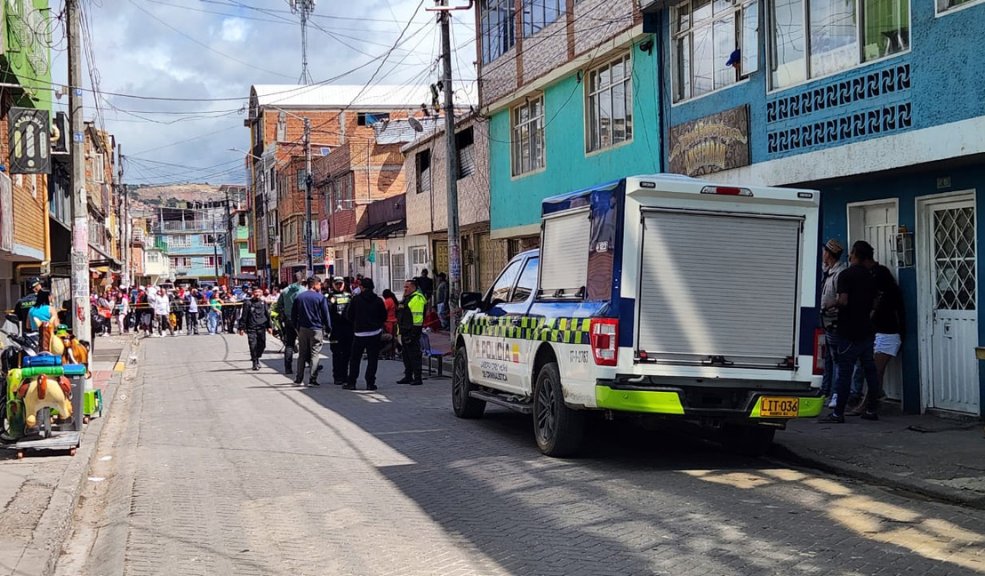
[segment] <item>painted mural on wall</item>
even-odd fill
[[[750,161],[749,142],[748,111],[746,105],[735,108],[674,126],[671,130],[670,139],[670,172],[695,176],[703,175],[748,165]]]
[[[911,128],[913,124],[910,96],[911,80],[909,63],[889,65],[880,69],[867,69],[865,72],[810,86],[798,91],[785,91],[767,101],[767,151],[773,158],[895,132]]]

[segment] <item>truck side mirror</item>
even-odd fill
[[[476,310],[481,309],[483,298],[481,294],[476,292],[463,292],[460,297],[460,307],[465,310]]]

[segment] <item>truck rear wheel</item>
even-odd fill
[[[762,456],[768,451],[773,441],[776,429],[763,426],[751,425],[731,425],[722,427],[722,442],[727,449],[747,456]]]
[[[581,447],[584,434],[585,422],[584,414],[565,405],[557,362],[550,362],[543,365],[539,371],[534,389],[533,407],[532,411],[535,437],[539,448],[546,456],[562,457],[575,454]]]
[[[465,419],[476,419],[481,417],[484,413],[487,402],[471,397],[470,392],[475,389],[468,376],[468,361],[467,352],[464,346],[457,349],[454,360],[452,383],[452,393],[453,409],[456,416]]]

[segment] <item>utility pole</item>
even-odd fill
[[[448,239],[449,276],[449,321],[453,339],[457,331],[459,312],[459,299],[462,287],[461,276],[461,250],[457,180],[458,168],[457,150],[455,140],[455,121],[452,79],[450,30],[451,10],[469,10],[473,7],[471,0],[468,6],[460,6],[452,7],[447,5],[447,0],[437,0],[438,7],[432,9],[439,12],[442,48],[444,107],[446,134],[446,163]]]
[[[313,254],[313,232],[311,224],[313,199],[312,194],[312,188],[313,180],[311,166],[311,151],[310,132],[311,130],[310,119],[304,118],[305,173],[305,186],[306,190],[305,203],[305,220],[307,260],[306,264],[308,277],[312,277],[314,273]]]
[[[128,205],[126,191],[126,187],[123,183],[123,176],[124,172],[123,168],[122,145],[118,143],[116,156],[118,164],[117,179],[117,193],[122,195],[119,201],[120,210],[119,213],[120,224],[122,273],[121,286],[125,287],[129,286],[130,269],[129,265],[130,253]]]
[[[65,7],[68,39],[69,83],[70,87],[69,102],[71,131],[72,193],[72,226],[73,236],[71,254],[71,284],[73,307],[72,313],[74,333],[79,339],[91,339],[91,328],[88,249],[89,229],[87,195],[84,164],[85,144],[82,110],[81,32],[78,0],[66,0]]]
[[[214,257],[214,271],[216,284],[218,284],[220,279],[219,268],[218,241],[215,212],[208,214],[212,222],[213,247]]]
[[[232,233],[231,212],[229,190],[226,186],[225,193],[225,205],[226,235],[225,244],[227,251],[227,255],[223,263],[224,269],[228,271],[226,274],[227,280],[227,287],[232,287],[233,271],[232,265],[234,261],[233,256],[233,252],[234,246],[232,238]]]

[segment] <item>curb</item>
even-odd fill
[[[12,573],[18,575],[32,575],[49,576],[53,573],[63,545],[71,530],[73,519],[86,478],[96,456],[96,447],[108,416],[91,419],[84,430],[78,451],[71,461],[58,481],[52,496],[35,529],[30,543],[23,552]],[[111,408],[122,387],[122,372],[116,370],[110,381],[113,389],[105,400],[104,410]],[[132,337],[125,345],[116,364],[125,364],[136,343]]]
[[[776,441],[769,452],[769,459],[814,469],[831,474],[854,479],[896,491],[918,496],[926,499],[953,505],[985,510],[985,497],[978,495],[972,496],[962,491],[934,485],[927,482],[905,480],[891,475],[885,476],[864,470],[858,467],[803,454]]]

